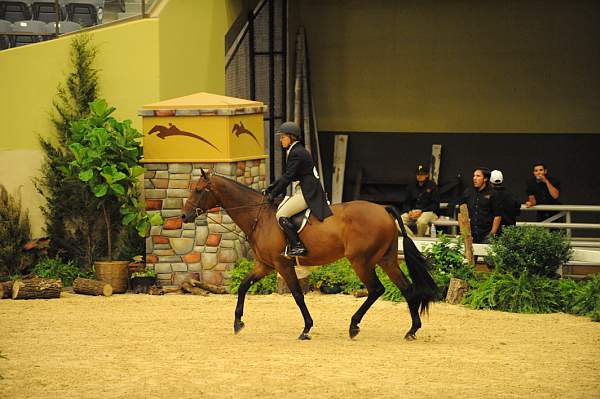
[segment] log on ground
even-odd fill
[[[199,287],[194,286],[188,281],[184,281],[181,286],[181,290],[184,292],[190,293],[195,295],[208,296],[209,292]]]
[[[89,295],[96,295],[111,296],[113,292],[113,289],[111,285],[105,282],[96,280],[80,278],[76,278],[73,284],[73,289],[75,293]]]
[[[0,283],[0,299],[2,299],[11,298],[12,292],[12,288],[13,282],[11,281],[7,281],[9,282],[4,282]]]
[[[32,279],[18,280],[13,283],[12,290],[12,299],[40,299],[59,298],[60,296],[62,285],[61,280],[57,279],[37,278],[30,278]]]
[[[189,282],[192,286],[201,288],[202,289],[209,292],[216,294],[226,294],[227,292],[225,288],[214,285],[197,280],[193,279],[189,279],[184,282]]]

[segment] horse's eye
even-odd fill
[[[204,190],[202,188],[196,187],[195,191],[196,193],[200,193]]]

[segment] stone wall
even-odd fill
[[[211,170],[216,174],[232,179],[258,190],[266,188],[266,170],[265,159],[235,162],[199,163],[150,163],[145,165],[147,170],[144,180],[146,208],[149,213],[160,212],[165,222],[162,226],[152,226],[150,236],[146,241],[147,267],[155,270],[160,283],[164,285],[173,284],[178,273],[196,272],[206,282],[220,286],[228,287],[234,263],[241,258],[250,256],[250,249],[242,231],[238,228],[225,211],[219,208],[212,209],[206,214],[199,217],[192,223],[182,223],[181,210],[190,193],[190,185],[201,177],[201,168],[206,171]]]

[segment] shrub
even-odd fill
[[[364,288],[364,286],[351,267],[349,262],[345,257],[330,264],[324,265],[312,271],[309,277],[309,283],[313,288],[325,291],[332,289],[337,286],[341,292],[348,294],[359,289]]]
[[[517,276],[525,272],[530,275],[534,275],[550,277],[556,277],[556,272],[559,266],[567,262],[571,258],[572,250],[569,243],[562,233],[552,232],[540,227],[528,226],[510,226],[505,228],[501,236],[492,238],[490,243],[491,247],[490,256],[491,261],[495,268],[504,273],[511,273]]]
[[[72,286],[74,279],[80,276],[80,271],[78,266],[72,261],[64,262],[60,260],[57,256],[56,258],[46,258],[40,261],[34,268],[33,272],[40,277],[45,278],[60,279],[64,287]]]
[[[106,238],[108,260],[113,260],[114,223],[111,216],[115,207],[119,208],[119,218],[124,226],[130,225],[135,227],[140,236],[146,237],[151,224],[162,224],[161,214],[156,213],[151,216],[146,212],[144,204],[138,200],[139,194],[138,190],[139,178],[146,170],[139,164],[142,154],[141,146],[139,140],[143,135],[131,126],[131,120],[119,121],[111,116],[115,108],[109,107],[105,100],[99,99],[89,104],[90,110],[89,116],[71,123],[68,147],[75,159],[62,169],[66,176],[72,177],[76,176],[94,196],[93,203],[101,210],[107,233]]]
[[[573,314],[586,315],[591,316],[593,321],[600,321],[600,275],[596,274],[589,280],[581,284],[581,289],[574,294],[571,310]]]
[[[231,276],[231,281],[230,286],[232,294],[236,294],[242,281],[245,279],[254,267],[254,261],[243,258],[235,263]],[[264,277],[259,281],[253,284],[247,292],[251,294],[270,294],[276,292],[277,286],[276,273],[271,273]]]
[[[77,35],[71,42],[71,50],[70,54],[71,68],[64,83],[59,85],[57,94],[53,102],[54,111],[51,118],[55,131],[46,137],[40,136],[39,141],[45,157],[40,173],[40,177],[34,180],[37,190],[45,199],[46,205],[42,209],[46,222],[46,233],[50,240],[49,252],[51,256],[59,255],[64,258],[71,259],[84,268],[91,268],[94,260],[106,251],[106,243],[101,239],[105,233],[104,226],[93,201],[93,195],[84,189],[84,183],[78,180],[68,180],[62,170],[74,159],[67,148],[70,138],[70,123],[89,115],[89,103],[96,99],[99,91],[98,70],[93,67],[96,55],[96,49],[88,35]],[[114,207],[111,220],[118,217],[118,208]],[[118,227],[118,223],[113,223],[114,227]]]
[[[504,273],[497,271],[492,272],[488,278],[482,281],[471,280],[472,288],[466,293],[463,304],[476,309],[490,309],[521,313],[550,313],[562,310],[561,292],[557,280],[550,279],[542,276],[531,275],[525,270],[517,276],[510,273]]]
[[[27,273],[32,265],[32,260],[24,251],[23,246],[31,239],[31,235],[29,219],[27,211],[22,210],[20,195],[14,196],[10,195],[2,184],[0,186],[0,275],[9,276],[17,274]]]
[[[423,252],[424,256],[432,266],[432,276],[439,288],[439,295],[438,299],[445,299],[451,277],[458,278],[464,280],[471,280],[475,275],[474,268],[467,261],[464,256],[464,245],[460,236],[455,243],[446,235],[440,234],[438,240]]]

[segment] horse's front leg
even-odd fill
[[[238,289],[238,297],[235,312],[234,327],[234,331],[236,334],[245,326],[242,320],[246,293],[253,284],[261,279],[271,272],[273,271],[273,269],[257,261],[253,269],[240,285]]]
[[[298,339],[301,340],[308,340],[311,338],[308,334],[313,325],[313,320],[304,301],[304,296],[296,274],[294,267],[285,264],[277,268],[278,272],[281,274],[289,288],[297,305],[300,309],[304,320],[304,328]]]

